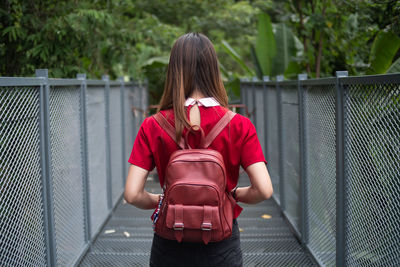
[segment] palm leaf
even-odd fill
[[[257,57],[255,48],[252,44],[250,47],[251,51],[251,55],[256,72],[258,79],[261,80],[263,79],[263,73],[259,62]]]
[[[230,55],[242,68],[248,76],[254,76],[254,72],[249,68],[241,58],[237,52],[224,40],[222,42],[222,46],[226,53]]]
[[[273,60],[276,54],[276,45],[274,36],[272,28],[272,24],[269,16],[265,13],[261,13],[258,17],[258,33],[256,41],[256,46],[255,48],[257,57],[263,73],[263,75],[271,75],[271,72]]]
[[[371,50],[370,59],[370,67],[367,71],[367,74],[382,74],[386,72],[390,67],[392,63],[393,58],[398,50],[400,46],[400,38],[392,32],[380,31],[374,40]]]
[[[283,74],[288,67],[293,58],[296,54],[296,49],[293,32],[283,23],[279,23],[281,24],[276,25],[275,29],[276,51],[276,56],[273,62],[273,68],[271,72],[272,76]]]
[[[389,68],[387,71],[387,73],[400,73],[400,56]]]

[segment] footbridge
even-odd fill
[[[266,157],[274,189],[273,198],[255,205],[244,205],[244,210],[238,220],[245,266],[400,266],[400,74],[357,77],[347,77],[346,72],[338,72],[336,77],[321,79],[308,79],[301,75],[296,81],[283,81],[282,77],[271,80],[244,79],[241,83],[241,105],[234,105],[236,111],[249,116],[255,126]],[[105,75],[102,80],[87,79],[83,73],[75,79],[49,79],[46,70],[36,70],[36,78],[0,78],[0,118],[1,122],[0,177],[0,266],[148,266],[153,235],[150,218],[151,211],[140,210],[124,202],[122,195],[128,167],[127,161],[137,132],[143,119],[149,114],[147,83],[120,80],[112,81]],[[156,173],[152,172],[145,187],[150,191],[160,192]],[[239,182],[242,186],[248,184],[248,178],[242,170]]]

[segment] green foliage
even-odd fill
[[[335,1],[330,0],[316,1],[296,0],[286,4],[284,14],[276,19],[283,21],[288,21],[290,26],[304,45],[304,54],[297,57],[297,61],[300,65],[302,69],[307,71],[308,75],[312,77],[331,76],[338,70],[348,70],[350,75],[360,75],[365,74],[369,66],[369,61],[372,43],[375,37],[380,30],[392,31],[395,35],[400,36],[400,3],[397,1],[373,1],[369,0],[361,1],[347,1],[343,0]]]
[[[291,79],[297,79],[297,75],[299,74],[303,71],[300,65],[295,61],[291,61],[285,70],[284,75],[286,78]]]
[[[258,16],[258,33],[256,41],[256,46],[250,45],[251,55],[257,76],[261,81],[264,76],[276,76],[284,73],[288,75],[296,74],[300,69],[299,65],[293,61],[298,49],[295,42],[296,38],[288,27],[283,23],[273,25],[270,20],[268,14],[262,13]],[[247,76],[252,76],[255,74],[244,64],[244,60],[240,58],[238,54],[232,49],[226,41],[223,41],[223,47],[227,50],[229,55],[245,69]],[[289,68],[287,72],[284,71]]]
[[[259,11],[258,7],[246,1],[223,0],[219,1],[205,0],[150,1],[128,0],[107,1],[103,0],[89,1],[46,0],[40,1],[6,0],[0,3],[0,55],[3,59],[0,68],[0,76],[32,76],[36,68],[48,68],[50,77],[74,77],[78,73],[87,73],[89,78],[99,78],[104,74],[109,74],[112,79],[121,76],[130,76],[136,79],[148,78],[151,91],[151,103],[157,103],[163,89],[166,62],[173,42],[180,36],[189,31],[197,31],[206,34],[215,45],[220,61],[229,71],[230,75],[224,76],[228,92],[236,92],[235,85],[239,76],[249,73],[230,57],[220,43],[225,39],[242,58],[246,58],[246,65],[251,62],[249,49],[244,49],[255,35],[255,16]]]
[[[250,47],[251,51],[251,56],[256,72],[256,76],[257,74],[258,79],[262,80],[264,75],[263,76],[263,71],[262,71],[260,63],[258,59],[255,47],[251,43]]]
[[[112,79],[121,76],[129,76],[138,79],[148,78],[151,91],[151,104],[157,103],[163,89],[167,61],[172,44],[181,35],[189,31],[197,31],[206,34],[215,45],[223,71],[223,78],[229,95],[233,99],[240,94],[237,85],[240,77],[285,74],[286,78],[296,77],[297,73],[307,72],[310,77],[332,76],[338,70],[348,70],[350,75],[398,71],[400,52],[381,57],[387,50],[379,48],[382,41],[374,41],[380,31],[389,32],[398,38],[400,34],[400,1],[392,1],[299,0],[291,1],[265,0],[240,1],[228,0],[173,0],[144,1],[138,0],[103,0],[89,1],[45,0],[39,1],[5,0],[0,3],[0,55],[2,59],[0,66],[0,76],[32,76],[36,68],[48,68],[51,77],[74,77],[78,73],[87,73],[89,78],[99,78],[104,74],[109,74]],[[383,68],[374,70],[376,64],[390,55]]]
[[[245,74],[249,76],[253,76],[254,74],[254,73],[245,63],[241,58],[237,52],[224,40],[221,43],[223,48],[225,51],[227,53],[236,61],[245,72]]]
[[[391,32],[380,31],[376,37],[374,41],[371,49],[370,60],[370,66],[366,74],[382,74],[386,72],[391,65],[393,58],[400,47],[400,38]]]
[[[261,13],[258,17],[258,32],[255,49],[259,65],[260,65],[263,75],[272,75],[272,70],[274,66],[272,66],[276,53],[276,45],[271,22],[270,17],[265,13]]]
[[[274,76],[284,74],[289,65],[293,60],[297,52],[297,49],[295,43],[295,37],[291,29],[287,27],[284,23],[280,23],[275,26],[275,29],[276,51],[276,55],[274,59],[273,67],[271,75]]]
[[[387,73],[400,73],[400,56],[389,68],[387,71]]]
[[[225,82],[225,87],[227,91],[229,102],[236,102],[241,99],[240,98],[240,91],[241,93],[240,84],[240,78],[238,74],[232,72],[227,70],[220,62],[219,66],[222,73],[222,76]]]

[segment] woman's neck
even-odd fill
[[[205,98],[205,97],[202,93],[198,91],[194,91],[189,97],[191,98],[198,99]]]

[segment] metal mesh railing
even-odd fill
[[[133,145],[135,125],[144,117],[141,113],[133,114],[132,109],[146,110],[146,106],[135,106],[134,101],[142,105],[146,102],[134,98],[133,94],[145,97],[144,93],[139,94],[135,91],[144,91],[145,84],[140,87],[136,83],[110,82],[106,76],[103,80],[86,80],[84,75],[79,75],[78,79],[48,79],[46,70],[37,70],[37,78],[0,78],[0,119],[1,123],[0,164],[0,266],[69,266],[78,263],[106,221],[117,201],[121,196],[127,171],[127,160]]]
[[[1,134],[0,143],[0,266],[42,266],[46,264],[46,245],[43,209],[41,152],[40,141],[40,127],[39,123],[40,109],[39,91],[40,86],[37,82],[30,85],[28,81],[24,84],[13,86],[7,83],[0,87],[0,130]]]
[[[91,222],[92,238],[99,231],[102,224],[106,218],[108,213],[107,192],[107,169],[106,146],[107,141],[106,132],[106,104],[105,89],[99,85],[93,85],[88,81],[86,93],[87,130],[87,135],[91,137],[87,141],[87,152],[90,199]]]
[[[300,212],[301,208],[300,195],[300,175],[299,142],[299,115],[298,111],[299,103],[297,88],[297,82],[281,82],[279,84],[281,109],[280,113],[281,127],[280,135],[282,139],[281,144],[282,148],[281,149],[281,172],[283,184],[281,184],[281,205],[297,231],[300,229]]]
[[[254,117],[255,126],[257,131],[257,134],[264,152],[265,154],[265,135],[263,130],[257,130],[260,129],[265,129],[264,120],[264,112],[263,108],[260,108],[260,113],[259,111],[258,113],[256,108],[256,113],[253,115]],[[255,85],[253,90],[254,102],[254,106],[257,107],[264,107],[264,91],[262,87],[255,87]]]
[[[361,80],[357,78],[342,81],[345,89],[344,118],[345,126],[344,130],[345,150],[345,173],[346,181],[345,185],[346,195],[345,206],[347,211],[345,220],[346,254],[345,263],[349,265],[366,266],[400,266],[400,260],[400,80],[398,76],[392,76],[381,80],[367,79]]]
[[[257,128],[258,135],[265,137],[264,149],[274,189],[274,198],[281,208],[300,240],[321,266],[400,266],[400,102],[400,74],[357,77],[348,77],[342,72],[338,72],[338,77],[305,81],[303,76],[298,81],[258,82],[242,81],[243,102],[252,110],[252,122],[256,125],[264,125]],[[264,106],[260,106],[261,89],[264,93]]]
[[[400,259],[400,74],[390,75],[359,77],[341,77],[326,79],[285,82],[242,82],[243,100],[247,106],[264,150],[274,188],[274,196],[301,241],[321,266],[399,266]],[[147,102],[146,84],[111,82],[105,76],[103,81],[85,79],[82,75],[79,79],[48,79],[43,70],[36,78],[0,78],[0,119],[1,123],[0,166],[0,266],[37,266],[72,265],[78,262],[100,230],[122,192],[126,175],[126,160],[130,153],[137,130],[144,117],[142,113]],[[254,260],[262,262],[256,254]],[[267,248],[268,244],[257,246]]]
[[[250,116],[250,120],[255,124],[254,117],[253,115],[255,110],[254,103],[253,93],[255,84],[247,84],[245,83],[241,86],[244,86],[243,91],[243,100],[246,105]]]
[[[278,116],[278,93],[276,89],[274,84],[269,83],[264,86],[266,93],[266,98],[264,110],[265,110],[265,119],[264,117],[266,127],[264,131],[266,139],[265,144],[265,156],[268,163],[268,169],[270,173],[272,183],[274,190],[274,195],[279,203],[280,197],[280,163],[279,145]]]
[[[122,133],[121,108],[120,87],[116,86],[111,86],[109,95],[110,99],[109,112],[110,125],[110,129],[114,129],[110,131],[111,163],[111,175],[112,203],[113,207],[116,204],[120,197],[124,186],[123,182],[124,176],[122,175],[123,169],[123,161],[127,159],[122,159],[122,144],[121,139]]]
[[[139,127],[139,125],[136,125],[136,118],[134,115],[134,111],[130,108],[133,104],[134,98],[134,90],[135,88],[133,83],[125,87],[124,94],[124,100],[123,98],[124,103],[125,121],[125,143],[127,148],[132,148],[136,134],[137,130]],[[125,152],[125,159],[128,159],[130,155],[131,151],[130,149],[126,149]]]
[[[335,106],[336,93],[335,86],[336,79],[328,79],[318,83],[308,82],[306,81],[302,82],[304,114],[304,139],[305,149],[304,153],[305,163],[304,169],[307,178],[306,185],[307,211],[309,218],[306,227],[308,233],[309,245],[319,260],[327,266],[332,266],[335,264],[336,250],[336,155],[335,143],[336,145]]]
[[[83,191],[83,177],[81,132],[80,117],[80,85],[74,86],[51,86],[49,92],[49,99],[50,161],[54,209],[54,226],[55,232],[57,265],[62,266],[71,265],[85,245],[85,235],[83,226],[85,225]]]

